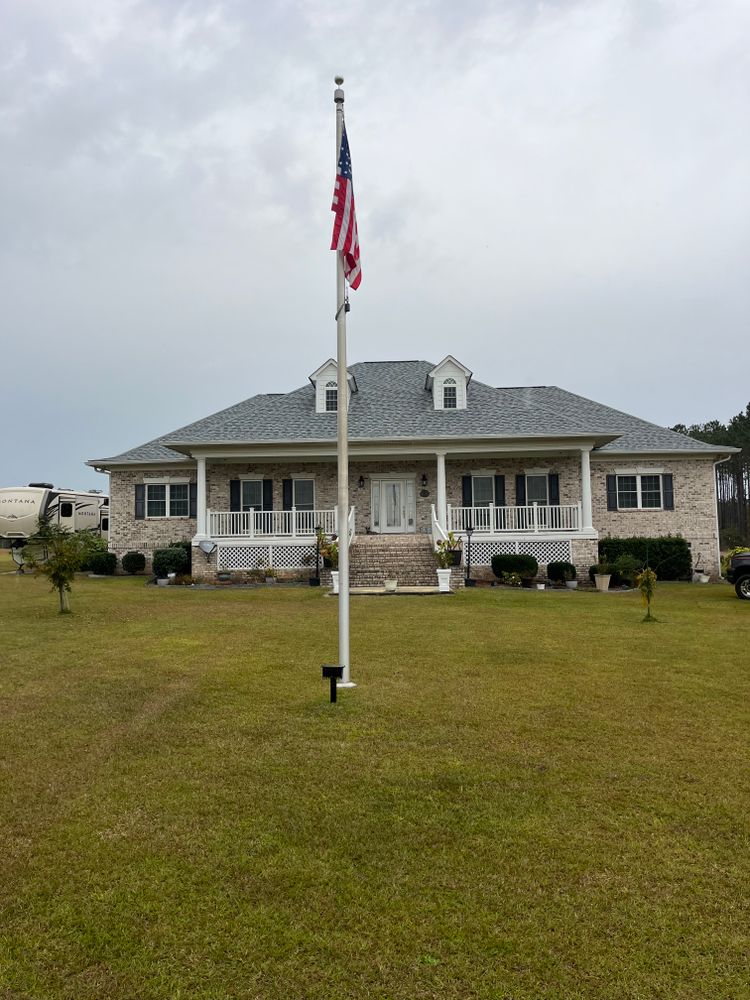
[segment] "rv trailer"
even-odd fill
[[[107,539],[109,527],[109,497],[99,491],[83,491],[55,488],[51,483],[31,483],[25,487],[0,488],[0,538],[9,539],[14,546],[22,545],[38,531],[40,517],[46,518],[50,522],[72,531],[92,529]]]

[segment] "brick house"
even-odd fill
[[[553,386],[497,388],[476,381],[466,367],[450,355],[437,365],[422,361],[356,363],[349,368],[350,509],[346,519],[350,538],[352,586],[389,571],[403,582],[435,583],[431,549],[448,530],[460,535],[473,526],[472,563],[487,568],[495,552],[528,552],[543,566],[552,560],[569,559],[584,573],[597,558],[597,539],[606,536],[679,534],[689,540],[694,563],[715,577],[719,570],[714,464],[726,458],[730,449],[719,449]],[[282,574],[307,572],[317,525],[330,535],[341,531],[336,509],[336,363],[330,359],[309,377],[309,384],[286,394],[261,394],[112,458],[93,459],[87,464],[110,474],[110,549],[120,556],[130,549],[146,553],[178,539],[216,542],[215,552],[193,556],[194,576],[209,578],[221,570],[246,571],[271,565]]]

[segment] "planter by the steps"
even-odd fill
[[[335,570],[331,570],[331,580],[332,586],[331,593],[335,594],[339,594],[339,571]]]
[[[450,592],[451,568],[442,568],[437,570],[438,584],[438,591],[442,593],[446,593]]]
[[[397,579],[386,579],[384,582],[384,588],[386,593],[395,593],[397,589]]]
[[[565,583],[566,588],[573,590],[577,589],[578,584],[578,580],[566,580]]]
[[[611,574],[594,574],[594,580],[597,591],[604,592],[608,591],[611,577]]]

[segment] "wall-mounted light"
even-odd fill
[[[359,478],[358,481],[358,485],[360,489],[363,489],[365,485],[365,480],[362,474]]]
[[[423,489],[427,487],[427,482],[428,482],[427,478],[426,473],[423,473],[421,479],[421,486]]]

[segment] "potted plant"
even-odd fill
[[[266,566],[263,572],[266,585],[267,584],[274,584],[276,581],[276,575],[275,570],[270,566]]]
[[[393,579],[386,579],[384,582],[384,588],[387,593],[395,593],[397,589],[397,580]]]
[[[320,553],[323,560],[324,567],[334,570],[338,570],[339,556],[339,552],[337,536],[333,535],[329,541],[324,535],[320,545]]]
[[[435,557],[437,564],[438,590],[443,593],[450,592],[451,567],[459,564],[454,557],[458,556],[460,562],[460,550],[452,547],[452,532],[447,538],[439,540],[436,547]]]
[[[445,539],[440,539],[437,543],[437,552],[442,553],[444,558],[442,563],[438,562],[441,568],[449,568],[453,566],[459,566],[461,562],[461,541],[451,530]]]
[[[611,567],[605,563],[600,563],[591,567],[590,574],[593,578],[597,591],[604,592],[608,591],[611,577]]]

